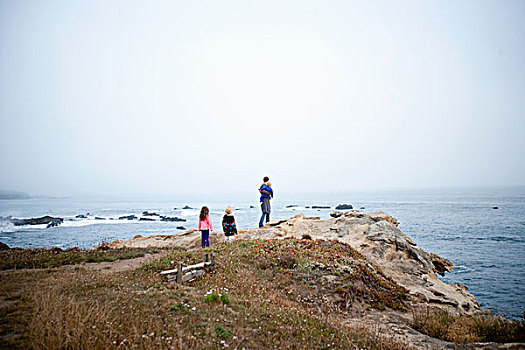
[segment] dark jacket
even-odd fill
[[[272,197],[273,199],[273,192],[272,188],[264,184],[259,188],[260,194],[261,192],[260,202],[263,202],[263,199]]]
[[[237,230],[234,216],[231,214],[224,214],[222,222],[223,230],[226,236],[232,236],[236,234],[237,234]]]

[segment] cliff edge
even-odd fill
[[[364,256],[374,266],[409,291],[410,298],[413,302],[441,308],[460,315],[470,315],[482,312],[478,303],[463,284],[450,285],[441,281],[437,276],[451,270],[453,266],[449,260],[421,249],[415,242],[398,228],[398,220],[383,212],[366,213],[358,210],[332,212],[330,220],[322,220],[317,217],[305,217],[302,213],[292,218],[270,222],[264,228],[240,230],[236,239],[279,239],[292,237],[297,238],[309,237],[321,240],[337,240],[348,244]],[[103,245],[113,248],[124,248],[167,247],[178,246],[190,249],[200,247],[200,232],[196,230],[189,230],[176,235],[158,235],[146,237],[139,236],[127,241],[118,241]],[[224,233],[215,231],[210,234],[210,244],[224,242]]]

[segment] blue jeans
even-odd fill
[[[262,215],[260,219],[259,226],[259,227],[263,227],[263,222],[266,215],[266,222],[269,222],[270,220],[270,213],[262,213]]]
[[[201,246],[202,248],[207,247],[209,247],[209,230],[201,230]]]

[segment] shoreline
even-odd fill
[[[250,278],[260,274],[257,291],[263,285],[285,295],[273,297],[271,304],[280,303],[282,311],[291,303],[305,309],[301,317],[320,321],[314,310],[328,307],[332,320],[324,326],[338,328],[340,333],[353,330],[352,337],[359,337],[373,349],[405,349],[404,344],[409,344],[417,349],[440,348],[456,348],[457,344],[431,337],[415,329],[427,332],[424,309],[433,313],[445,312],[458,322],[501,322],[481,307],[463,285],[448,285],[437,278],[437,274],[442,274],[454,268],[448,260],[421,249],[397,227],[397,220],[384,212],[367,213],[353,210],[345,212],[333,212],[331,219],[325,220],[300,214],[290,218],[271,222],[261,229],[242,229],[232,244],[224,244],[222,231],[214,231],[211,236],[211,248],[199,249],[200,231],[188,230],[179,235],[156,235],[106,243],[87,251],[73,249],[62,251],[44,250],[50,260],[43,261],[43,268],[15,269],[0,272],[5,280],[36,277],[34,283],[54,275],[68,285],[87,278],[99,281],[95,290],[109,298],[129,282],[130,289],[120,297],[119,308],[131,302],[123,300],[131,295],[149,300],[171,300],[179,291],[188,296],[184,300],[197,306],[196,312],[166,315],[170,320],[174,317],[196,317],[211,306],[198,304],[203,292],[217,287],[227,291],[233,302],[213,312],[228,320],[231,313],[243,313],[246,308],[251,313],[269,312],[268,305],[259,310],[256,303],[241,301],[253,297],[253,289],[246,284]],[[216,253],[217,265],[211,275],[179,287],[160,279],[158,272],[171,267],[170,261],[186,260],[186,264],[197,263],[201,253],[211,251]],[[358,279],[346,288],[368,288],[369,292],[382,293],[372,299],[358,292],[342,304],[346,297],[337,286],[351,276]],[[474,348],[501,349],[518,348],[524,345],[470,342],[466,345]],[[237,272],[243,266],[251,271],[240,280],[228,273],[230,264],[234,264]],[[236,328],[235,323],[228,327],[238,338],[248,324]],[[3,293],[1,300],[6,308],[13,308],[15,304]],[[144,280],[149,287],[135,289],[137,275]],[[382,336],[372,336],[363,326],[382,330]],[[147,308],[165,305],[174,301],[155,302],[147,301]],[[84,257],[70,265],[60,266],[60,262],[68,262],[74,256]],[[191,345],[196,341],[190,328],[187,340]],[[279,285],[282,278],[291,279],[283,290]],[[102,293],[109,278],[115,286]],[[55,268],[44,267],[54,263],[53,256],[60,260]],[[45,292],[49,287],[35,289],[31,293]],[[20,252],[22,256],[30,250],[16,249],[12,253]],[[20,288],[8,282],[3,288]],[[521,324],[514,321],[503,321],[510,326]],[[134,342],[144,341],[139,332]],[[383,294],[384,288],[398,288]],[[468,339],[477,339],[472,330]],[[273,280],[271,272],[282,277]],[[269,319],[272,313],[257,317]],[[249,288],[238,295],[235,290]],[[318,258],[307,257],[314,252]],[[243,262],[245,254],[252,257]],[[189,321],[183,324],[193,324],[198,321]],[[263,324],[255,321],[255,328]],[[84,286],[77,293],[83,293]],[[69,307],[67,301],[62,307]]]

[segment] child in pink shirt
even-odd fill
[[[209,211],[208,207],[204,206],[203,206],[200,213],[199,218],[198,228],[201,232],[201,246],[202,248],[207,247],[209,247],[209,232],[213,230],[212,223],[209,215]]]

